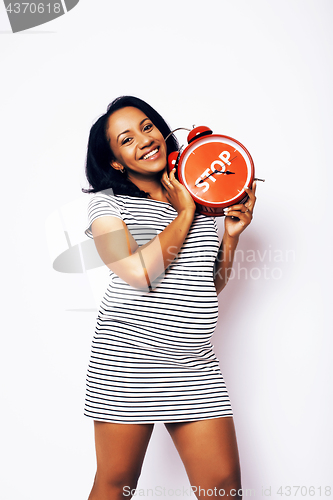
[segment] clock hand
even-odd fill
[[[229,175],[231,174],[235,174],[235,172],[232,172],[228,170],[226,171],[220,171],[215,169],[214,171],[205,177],[200,180],[200,182],[208,178],[212,175],[216,173]],[[229,165],[236,157],[237,159],[237,154],[235,157],[230,160]],[[195,184],[196,186],[198,185],[196,184]]]
[[[222,171],[216,170],[212,173],[224,174],[228,175],[233,174],[235,174],[235,172],[232,172],[228,170],[226,171]]]
[[[226,171],[220,171],[215,169],[212,173],[209,174],[205,177],[199,180],[201,181],[198,182],[201,182],[216,173],[219,174],[224,174],[226,175],[235,174],[235,172],[232,172],[228,170]],[[197,184],[196,185],[197,187]]]

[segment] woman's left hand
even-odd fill
[[[230,237],[238,237],[245,229],[251,222],[253,215],[253,211],[256,200],[255,194],[256,188],[256,181],[254,181],[252,185],[252,189],[249,188],[245,190],[248,196],[248,200],[244,204],[240,204],[234,205],[223,211],[226,213],[225,222],[225,230]],[[232,218],[237,216],[237,219]]]

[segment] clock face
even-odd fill
[[[203,212],[223,213],[223,209],[237,203],[246,197],[245,186],[251,186],[254,175],[254,167],[252,158],[244,146],[234,139],[220,135],[210,135],[195,140],[184,150],[179,161],[178,170],[179,179],[185,186],[191,194],[196,203],[203,206]],[[211,207],[210,211],[204,207]]]

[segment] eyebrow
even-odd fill
[[[124,132],[120,133],[117,137],[117,143],[119,138],[122,135],[130,132],[130,130],[125,130]],[[140,127],[146,120],[149,120],[149,118],[148,117],[144,118],[140,123]]]

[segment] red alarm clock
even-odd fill
[[[254,179],[254,165],[251,155],[239,141],[227,136],[212,133],[212,130],[204,126],[199,126],[190,131],[187,138],[188,146],[181,152],[173,152],[168,157],[168,168],[170,172],[175,166],[178,179],[188,190],[196,203],[198,212],[210,216],[224,216],[224,209],[236,204],[245,202],[248,197],[245,191],[245,187],[251,187]]]

